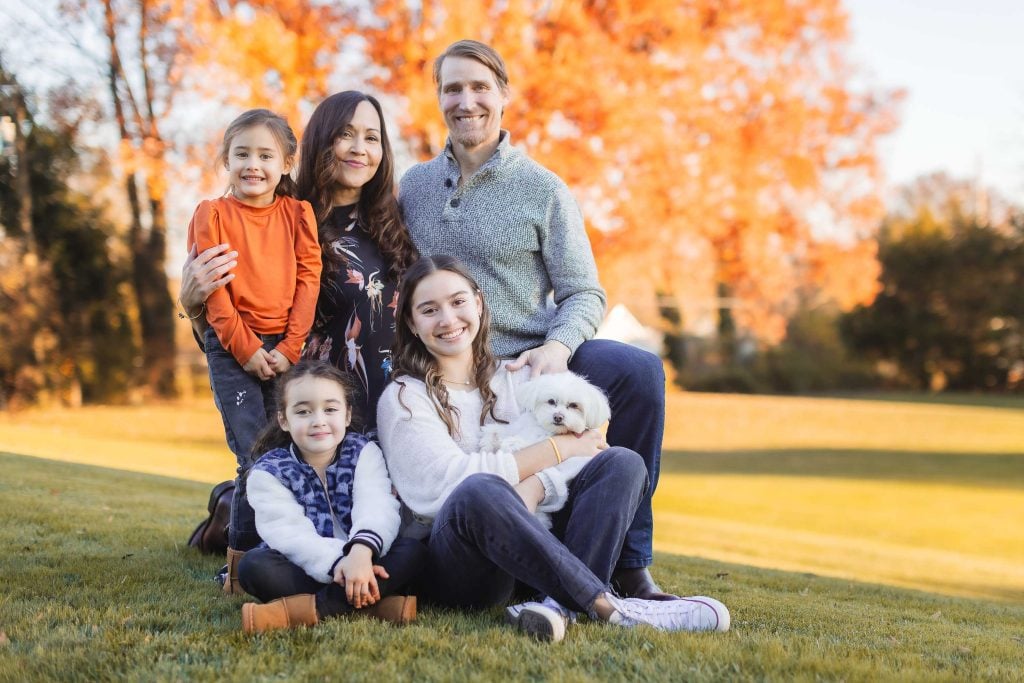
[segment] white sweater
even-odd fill
[[[481,428],[479,416],[483,405],[479,391],[449,391],[450,401],[460,411],[457,423],[460,428],[453,439],[428,396],[424,382],[404,376],[388,384],[378,404],[378,432],[390,475],[401,500],[415,516],[419,524],[428,525],[451,493],[465,479],[475,473],[490,473],[500,476],[514,486],[520,482],[518,464],[512,452],[480,450]],[[515,388],[530,378],[529,365],[515,372],[507,372],[504,362],[492,378],[491,387],[497,398],[494,412],[497,417],[511,422],[522,412],[515,398]],[[566,480],[553,467],[541,471],[550,478],[545,483],[548,490],[550,479],[560,480],[543,503],[544,509],[560,509],[567,499]],[[405,385],[399,402],[399,381]],[[484,424],[495,422],[488,414]]]
[[[418,516],[432,519],[456,486],[469,476],[476,473],[494,473],[515,486],[520,481],[517,463],[511,452],[477,450],[481,436],[479,417],[483,402],[478,390],[449,392],[451,402],[460,412],[458,422],[461,430],[452,438],[427,394],[425,384],[418,380],[404,376],[390,382],[378,404],[378,433],[392,479],[402,501]],[[510,421],[520,413],[514,394],[515,386],[529,377],[528,368],[512,374],[499,367],[490,384],[497,397],[495,415]],[[493,421],[488,415],[487,422]]]

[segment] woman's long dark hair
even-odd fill
[[[251,453],[255,460],[273,449],[289,447],[293,443],[290,433],[282,429],[276,414],[283,414],[287,408],[285,403],[287,388],[292,382],[307,376],[335,381],[342,389],[348,408],[352,411],[351,416],[350,430],[360,431],[363,422],[358,408],[361,389],[355,376],[339,369],[328,362],[316,360],[301,360],[278,379],[274,388],[274,397],[275,415],[261,432],[253,446]]]
[[[347,225],[332,225],[325,221],[335,207],[334,197],[339,175],[340,162],[334,154],[334,144],[350,123],[359,104],[365,101],[371,104],[379,115],[382,155],[375,175],[362,187],[357,208],[359,220],[390,265],[389,275],[396,283],[401,277],[401,273],[417,258],[417,252],[402,221],[394,190],[394,159],[381,106],[376,98],[358,91],[344,91],[330,96],[321,102],[312,114],[302,138],[298,172],[298,197],[312,203],[320,228],[319,234],[326,272],[335,272],[347,265],[343,255],[333,253],[329,245],[340,236],[340,230]]]
[[[465,279],[476,296],[480,297],[482,308],[478,333],[472,343],[474,380],[484,402],[480,417],[481,426],[489,413],[496,421],[503,422],[493,413],[497,398],[489,384],[498,366],[491,348],[489,338],[491,320],[489,310],[478,285],[461,261],[451,256],[440,255],[420,258],[405,271],[399,292],[395,341],[392,357],[394,379],[400,385],[399,402],[408,410],[401,398],[405,385],[399,378],[406,375],[425,382],[428,395],[451,436],[455,437],[458,432],[459,410],[451,405],[449,393],[443,381],[436,359],[411,329],[413,296],[419,283],[428,276],[442,270],[454,273]]]

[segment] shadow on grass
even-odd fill
[[[664,451],[661,473],[726,474],[763,475],[883,480],[977,486],[1007,489],[1024,490],[1024,453],[987,454],[922,452],[890,450],[816,449],[765,449],[736,451]]]
[[[959,406],[1004,409],[1016,411],[1024,411],[1024,396],[975,394],[963,393],[945,393],[941,394],[901,392],[880,393],[874,392],[838,392],[808,396],[815,398],[832,398],[884,402]]]

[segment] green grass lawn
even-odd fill
[[[565,642],[552,647],[533,643],[504,627],[498,610],[473,616],[424,608],[416,625],[403,629],[365,621],[341,620],[298,632],[248,638],[239,631],[241,599],[222,596],[209,578],[221,560],[200,556],[183,546],[189,531],[202,516],[209,483],[228,477],[232,467],[212,404],[0,414],[0,659],[0,680],[242,680],[338,678],[360,680],[584,680],[592,678],[643,680],[920,680],[1022,680],[1024,646],[1024,409],[1012,402],[928,402],[672,394],[663,474],[656,501],[656,576],[668,589],[719,596],[733,611],[733,631],[724,635],[665,634],[584,624],[571,628]]]

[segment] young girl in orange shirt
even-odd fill
[[[238,475],[229,528],[228,575],[224,590],[236,593],[233,571],[241,554],[259,543],[253,512],[245,498],[245,475],[253,463],[252,447],[260,431],[277,410],[272,403],[273,380],[297,361],[312,324],[319,288],[321,261],[315,216],[309,203],[294,198],[295,184],[289,174],[293,166],[297,149],[296,136],[283,118],[263,108],[245,112],[227,127],[218,159],[228,171],[230,187],[225,196],[199,203],[189,226],[188,249],[196,245],[199,251],[227,242],[239,253],[233,281],[211,294],[204,307],[209,326],[203,337],[215,402],[223,418],[228,445],[238,459]]]

